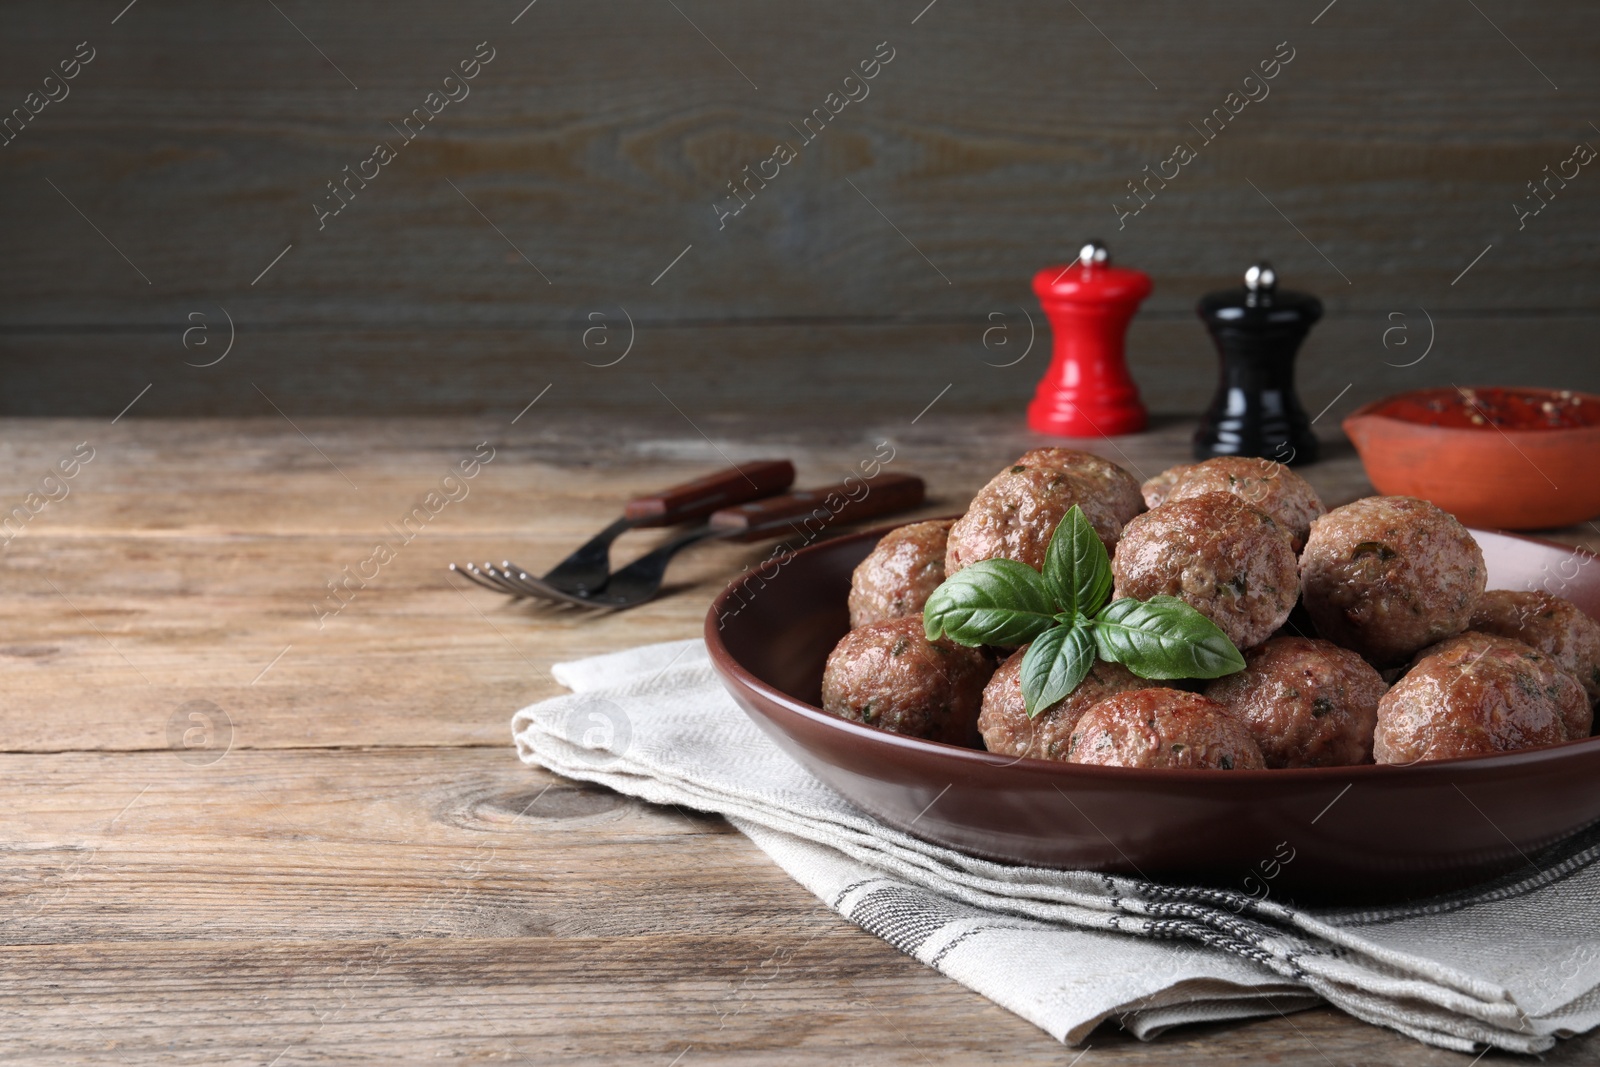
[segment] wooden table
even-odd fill
[[[953,509],[1028,442],[1010,419],[873,423],[870,418],[797,429],[730,420],[634,422],[601,438],[550,400],[519,417],[470,420],[4,421],[4,508],[21,504],[55,463],[86,441],[94,455],[7,543],[0,665],[3,700],[1,1054],[25,1063],[261,1064],[448,1061],[528,1063],[1066,1063],[1079,1054],[833,915],[718,818],[661,809],[522,767],[508,743],[513,710],[556,692],[551,662],[695,633],[712,591],[763,549],[708,545],[674,566],[675,594],[627,614],[600,617],[511,603],[449,580],[447,561],[510,556],[530,566],[548,563],[613,516],[622,497],[734,459],[792,454],[806,482],[838,476],[885,438],[897,446],[896,466],[931,476],[930,514]],[[1467,1063],[1326,1009],[1267,1021],[1184,1030],[1147,1045],[1102,1029],[1081,1063]],[[482,441],[494,458],[333,616],[327,582],[372,556],[373,545]],[[1183,457],[1186,427],[1168,424],[1151,435],[1093,446],[1146,475]],[[1341,449],[1306,474],[1334,504],[1367,491],[1354,457]],[[1551,1061],[1593,1062],[1600,1040],[1577,1038]],[[1599,535],[1566,536],[1600,548]]]

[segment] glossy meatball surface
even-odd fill
[[[1300,593],[1295,555],[1285,530],[1268,515],[1228,493],[1210,493],[1183,500],[1170,500],[1128,523],[1113,558],[1114,596],[1144,599],[1163,594],[1178,597],[1215,622],[1241,651],[1263,642],[1285,622]]]
[[[1120,466],[1094,453],[1058,447],[1046,447],[1029,450],[1016,460],[1016,465],[1043,467],[1062,470],[1076,475],[1091,485],[1099,502],[1108,508],[1121,524],[1146,510],[1139,482]]]
[[[1122,767],[1245,770],[1265,768],[1264,757],[1247,728],[1220,705],[1202,695],[1171,689],[1143,689],[1113,695],[1093,705],[1081,716],[1069,742],[1068,762]]]
[[[1525,592],[1495,590],[1482,593],[1469,622],[1471,630],[1519,640],[1547,654],[1583,686],[1591,702],[1600,701],[1600,625],[1569,601],[1542,591]]]
[[[1569,739],[1589,736],[1593,721],[1593,711],[1584,693],[1582,700],[1572,700],[1572,690],[1558,676],[1577,682],[1551,656],[1519,640],[1469,630],[1421,651],[1415,659],[1416,664],[1431,656],[1446,655],[1474,666],[1493,659],[1499,659],[1523,672],[1532,671],[1538,675],[1538,686],[1544,694],[1554,700]],[[1521,695],[1530,695],[1530,680],[1519,673],[1515,678]],[[1552,672],[1557,680],[1545,677]]]
[[[1374,668],[1354,653],[1326,641],[1296,637],[1274,637],[1246,654],[1246,670],[1211,682],[1204,694],[1223,705],[1249,729],[1270,768],[1337,766],[1371,762],[1378,704],[1388,687]]]
[[[1293,548],[1298,552],[1303,549],[1312,521],[1324,513],[1326,509],[1317,493],[1303,478],[1280,463],[1257,458],[1227,456],[1214,458],[1183,468],[1165,497],[1168,502],[1191,498],[1210,492],[1228,492],[1272,516],[1290,535]]]
[[[866,558],[854,569],[849,597],[850,622],[853,628],[876,622],[918,614],[922,611],[927,599],[945,578],[944,562],[949,531],[954,520],[937,520],[906,525],[889,531]]]
[[[1074,504],[1078,505],[1109,552],[1116,544],[1122,528],[1113,508],[1101,500],[1094,484],[1071,472],[1054,467],[1034,466],[1018,463],[997,474],[974,498],[965,515],[956,521],[949,534],[945,567],[950,576],[974,563],[991,558],[1008,558],[1041,570],[1047,549],[1057,525]]]
[[[1082,714],[1099,701],[1117,693],[1159,686],[1163,684],[1139,678],[1121,664],[1096,661],[1089,673],[1073,692],[1032,719],[1027,716],[1020,678],[1022,660],[1027,650],[1026,645],[1003,662],[985,687],[978,724],[986,749],[999,754],[1065,761],[1072,731]]]
[[[1166,502],[1170,494],[1186,473],[1194,468],[1195,464],[1181,464],[1168,469],[1142,483],[1141,492],[1147,507],[1152,509]]]
[[[830,653],[824,671],[822,697],[824,710],[841,717],[896,733],[969,747],[977,743],[976,723],[984,687],[995,668],[981,649],[965,647],[944,639],[928,642],[920,615],[870,624],[850,631]]]
[[[1398,664],[1419,650],[1464,630],[1487,581],[1482,550],[1456,518],[1429,502],[1409,497],[1368,497],[1338,508],[1314,521],[1300,564],[1304,603],[1321,636],[1353,650],[1380,667]]]
[[[1583,688],[1548,656],[1521,642],[1496,636],[1468,632],[1423,652],[1411,670],[1380,699],[1373,754],[1379,764],[1400,764],[1511,751],[1553,744],[1589,734],[1591,710]]]

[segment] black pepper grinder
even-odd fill
[[[1243,287],[1211,293],[1202,298],[1196,308],[1216,344],[1222,364],[1218,388],[1194,437],[1194,455],[1202,460],[1218,456],[1254,456],[1289,464],[1304,464],[1316,461],[1319,447],[1293,385],[1296,351],[1322,313],[1322,303],[1313,295],[1277,289],[1275,272],[1267,262],[1260,262],[1246,270]]]

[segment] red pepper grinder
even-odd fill
[[[1052,326],[1053,358],[1028,409],[1029,428],[1044,434],[1074,437],[1110,436],[1140,432],[1147,426],[1147,413],[1125,363],[1124,345],[1126,329],[1141,302],[1153,291],[1150,278],[1144,272],[1111,266],[1106,245],[1093,239],[1083,246],[1076,262],[1066,267],[1045,268],[1034,277],[1034,289]]]

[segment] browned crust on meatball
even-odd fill
[[[1413,666],[1429,657],[1444,654],[1460,660],[1498,658],[1523,671],[1537,670],[1543,690],[1556,702],[1569,740],[1590,735],[1593,722],[1593,712],[1585,693],[1582,701],[1570,701],[1570,688],[1563,683],[1550,681],[1545,674],[1572,677],[1549,655],[1520,640],[1469,630],[1419,652],[1413,662]]]
[[[1148,508],[1153,509],[1166,502],[1170,494],[1185,474],[1195,466],[1194,464],[1182,464],[1170,468],[1147,480],[1141,485],[1141,493]]]
[[[1380,667],[1400,663],[1417,651],[1465,629],[1487,580],[1482,552],[1470,534],[1453,516],[1427,501],[1409,497],[1368,497],[1338,508],[1314,521],[1300,564],[1304,603],[1321,636],[1356,652]]]
[[[1014,464],[995,476],[976,496],[965,515],[950,530],[945,565],[948,576],[972,564],[990,558],[1009,558],[1041,570],[1051,537],[1062,518],[1076,503],[1109,551],[1114,547],[1123,527],[1112,509],[1097,497],[1094,485],[1077,474],[1057,468]]]
[[[1545,654],[1517,640],[1469,632],[1425,650],[1412,669],[1380,700],[1373,753],[1378,764],[1401,764],[1512,751],[1544,746],[1587,735],[1592,713],[1583,688]]]
[[[1069,743],[1068,762],[1122,767],[1251,770],[1265,768],[1264,756],[1247,728],[1219,704],[1202,695],[1169,689],[1142,689],[1113,695],[1089,708],[1079,720]]]
[[[1014,465],[1060,469],[1079,476],[1093,487],[1098,501],[1107,507],[1121,524],[1147,510],[1138,481],[1120,466],[1092,452],[1056,447],[1043,447],[1030,450],[1018,458]]]
[[[1168,502],[1191,498],[1210,492],[1228,492],[1270,515],[1290,533],[1293,548],[1298,553],[1304,546],[1312,521],[1327,511],[1316,491],[1301,477],[1282,464],[1261,458],[1226,456],[1215,458],[1183,468],[1164,498]]]
[[[1245,670],[1212,682],[1204,692],[1244,723],[1260,747],[1269,768],[1335,766],[1371,763],[1378,704],[1388,687],[1375,669],[1354,653],[1326,641],[1297,637],[1275,637],[1247,653]]]
[[[949,531],[955,520],[935,520],[906,525],[889,531],[853,572],[848,604],[852,629],[872,623],[921,613],[929,596],[945,579],[944,561]]]
[[[1112,562],[1116,596],[1145,600],[1157,595],[1177,596],[1214,621],[1241,650],[1262,643],[1285,622],[1299,595],[1299,581],[1295,556],[1286,533],[1269,515],[1226,493],[1210,493],[1184,500],[1171,500],[1132,520],[1125,530]]]
[[[876,622],[848,632],[829,655],[823,676],[822,697],[824,710],[840,717],[896,733],[970,747],[977,745],[976,723],[984,687],[995,667],[981,649],[965,647],[944,639],[928,642],[920,616]]]
[[[998,754],[1065,761],[1072,730],[1083,713],[1096,703],[1119,692],[1162,686],[1163,683],[1141,679],[1121,664],[1096,661],[1088,674],[1073,692],[1032,719],[1027,716],[1020,678],[1022,660],[1027,650],[1025,645],[1003,662],[984,689],[978,727],[987,750]]]
[[[1469,622],[1471,630],[1519,640],[1547,654],[1583,686],[1591,702],[1600,701],[1600,623],[1585,614],[1572,602],[1543,591],[1490,590],[1480,596]]]

